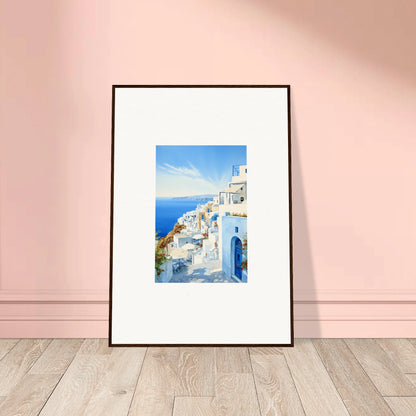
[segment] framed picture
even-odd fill
[[[168,345],[244,345],[293,346],[293,332],[290,121],[290,86],[271,85],[114,85],[113,89],[112,110],[112,172],[109,346]]]

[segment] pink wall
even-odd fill
[[[1,87],[0,130],[0,336],[106,336],[109,236],[110,149],[111,84],[133,83],[275,83],[292,85],[293,145],[293,197],[296,336],[416,336],[416,192],[416,148],[415,123],[416,105],[415,2],[382,0],[252,1],[132,1],[101,0],[33,1],[0,0],[0,77]]]

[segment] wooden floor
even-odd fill
[[[363,416],[405,416],[416,415],[416,339],[344,339],[296,340],[294,348],[109,348],[105,339],[24,339],[18,340],[0,339],[0,416],[28,415],[57,416],[64,415],[107,416],[129,415],[150,416],[210,416],[215,415],[244,416],[301,415],[335,416],[340,415]]]

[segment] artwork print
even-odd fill
[[[243,145],[176,145],[156,145],[155,245],[155,283],[246,283],[248,279],[248,216],[247,179],[248,175],[247,156],[247,147]]]
[[[248,346],[293,346],[293,315],[290,111],[290,87],[278,85],[115,85],[112,92],[110,250],[109,272],[110,276],[109,346]]]

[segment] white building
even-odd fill
[[[220,191],[219,196],[219,208],[221,214],[221,209],[222,207],[224,212],[224,205],[245,205],[246,208],[247,190],[247,165],[234,165],[233,167],[232,180],[224,190]]]
[[[224,236],[223,218],[235,214],[243,216],[247,214],[247,165],[233,165],[232,180],[228,185],[229,186],[219,193],[219,213],[217,222],[220,230],[219,235],[219,256],[222,261],[224,253],[228,255],[228,249],[231,250],[231,246],[224,252],[223,242]],[[228,243],[228,235],[226,235],[227,239],[227,245]]]
[[[235,215],[228,215],[222,218],[221,239],[221,258],[222,270],[225,275],[233,278],[238,281],[247,282],[247,272],[246,268],[247,250],[247,217],[243,217]]]
[[[185,225],[187,231],[196,231],[197,229],[197,225],[196,221],[197,215],[198,215],[196,210],[194,210],[186,213],[181,217],[178,219],[178,223],[182,225]]]
[[[183,224],[186,228],[174,236],[174,240],[170,248],[179,249],[186,245],[193,244],[196,248],[188,250],[188,259],[194,264],[200,264],[219,259],[224,273],[238,281],[247,282],[247,272],[244,268],[245,250],[247,234],[247,165],[234,165],[232,173],[232,179],[226,188],[219,192],[218,196],[208,203],[198,205],[196,209],[188,212],[178,219],[179,224]]]
[[[193,240],[191,235],[190,234],[186,234],[178,233],[180,234],[175,234],[173,238],[174,247],[176,248],[180,248],[186,244],[191,243],[192,243]]]

